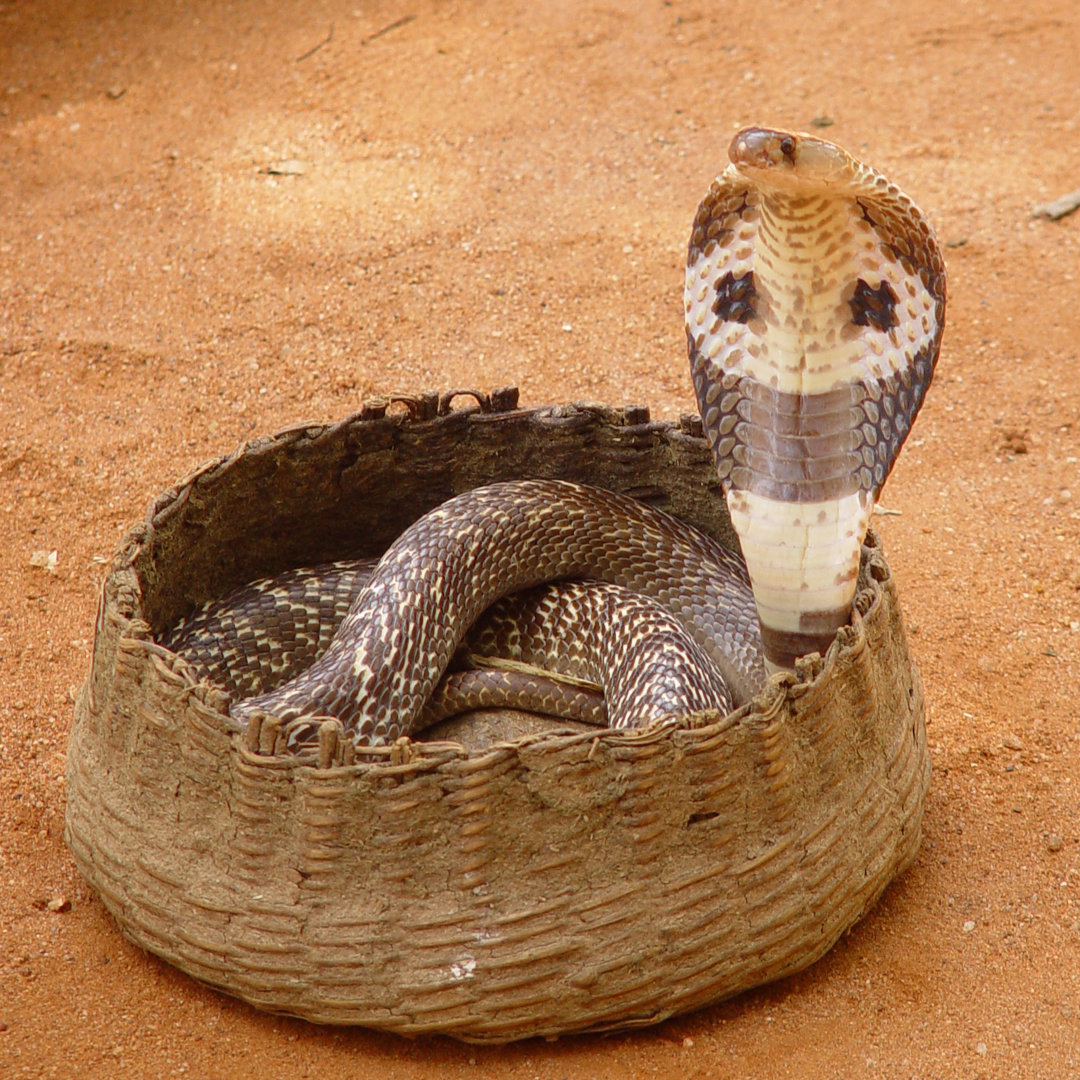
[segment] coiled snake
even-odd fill
[[[435,509],[403,533],[375,566],[334,564],[254,584],[186,619],[163,641],[234,696],[234,718],[265,710],[288,722],[292,746],[311,741],[321,716],[338,716],[357,743],[389,741],[461,706],[518,702],[525,686],[538,710],[626,726],[668,715],[739,705],[760,688],[767,671],[790,668],[797,656],[826,648],[850,614],[862,542],[876,499],[923,400],[936,364],[944,322],[945,266],[931,228],[919,209],[894,184],[835,145],[811,136],[749,127],[732,139],[729,165],[698,208],[689,244],[685,289],[686,328],[694,389],[745,562],[689,526],[624,496],[558,481],[525,480],[468,491]],[[542,671],[524,678],[488,670],[446,673],[465,638],[469,653],[512,658]]]

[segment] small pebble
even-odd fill
[[[1027,430],[1006,429],[1003,433],[1001,448],[1004,452],[1015,455],[1023,455],[1029,452],[1028,440],[1029,436]]]
[[[51,574],[55,574],[58,560],[58,554],[57,550],[48,551],[44,550],[34,550],[31,554],[29,562],[30,566],[36,568],[45,570]]]
[[[694,1047],[694,1041],[690,1036],[686,1036],[682,1041],[683,1047],[687,1049]]]
[[[1056,833],[1052,833],[1049,837],[1046,844],[1047,850],[1051,852],[1056,852],[1061,850],[1063,846],[1063,840],[1062,836]]]
[[[62,895],[51,898],[46,905],[49,911],[57,913],[62,913],[71,909],[71,901]]]
[[[1002,739],[1002,744],[1005,748],[1016,751],[1022,750],[1022,744],[1018,738],[1015,735],[1009,734]]]
[[[968,920],[964,922],[962,929],[964,933],[971,933],[975,928],[976,924],[973,920]]]
[[[975,1050],[978,1055],[983,1056],[987,1054],[988,1050],[987,1046],[984,1042],[980,1042],[976,1044]]]
[[[290,159],[266,167],[263,171],[269,175],[296,176],[304,175],[308,170],[308,163],[297,159]]]

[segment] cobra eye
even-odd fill
[[[795,140],[791,135],[786,135],[780,141],[779,147],[783,155],[788,159],[793,161],[796,144]]]

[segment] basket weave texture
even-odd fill
[[[78,698],[67,766],[67,838],[80,869],[132,941],[213,986],[264,1008],[326,1023],[364,1025],[405,1034],[441,1033],[483,1042],[648,1024],[803,969],[829,949],[916,855],[929,773],[921,682],[910,660],[892,578],[875,537],[865,547],[855,613],[825,657],[804,660],[794,676],[775,677],[753,703],[729,715],[705,714],[640,731],[568,730],[555,722],[539,733],[484,747],[406,739],[359,759],[334,720],[324,723],[318,747],[297,755],[283,753],[280,725],[268,716],[236,731],[221,692],[196,682],[184,662],[155,643],[155,635],[201,601],[290,566],[381,552],[405,525],[444,499],[481,483],[530,475],[582,480],[639,496],[734,544],[699,422],[653,423],[644,409],[577,406],[522,410],[509,390],[478,396],[484,408],[450,409],[450,395],[419,394],[402,414],[377,401],[339,424],[295,427],[206,466],[160,497],[114,558],[101,594],[91,671]]]

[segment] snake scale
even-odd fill
[[[898,186],[832,143],[804,134],[747,127],[729,145],[730,164],[713,184],[693,220],[685,277],[686,331],[695,393],[744,561],[684,523],[621,495],[560,481],[526,480],[480,487],[449,500],[407,528],[376,564],[333,564],[258,582],[193,614],[163,639],[203,677],[225,686],[238,722],[262,709],[289,723],[289,745],[311,742],[322,716],[337,716],[358,744],[386,742],[463,708],[516,703],[524,692],[538,711],[625,726],[709,708],[728,709],[751,698],[770,671],[790,669],[798,656],[825,649],[851,614],[861,545],[876,500],[931,382],[944,326],[946,270],[930,224]],[[526,675],[471,664],[476,655],[524,664]]]

